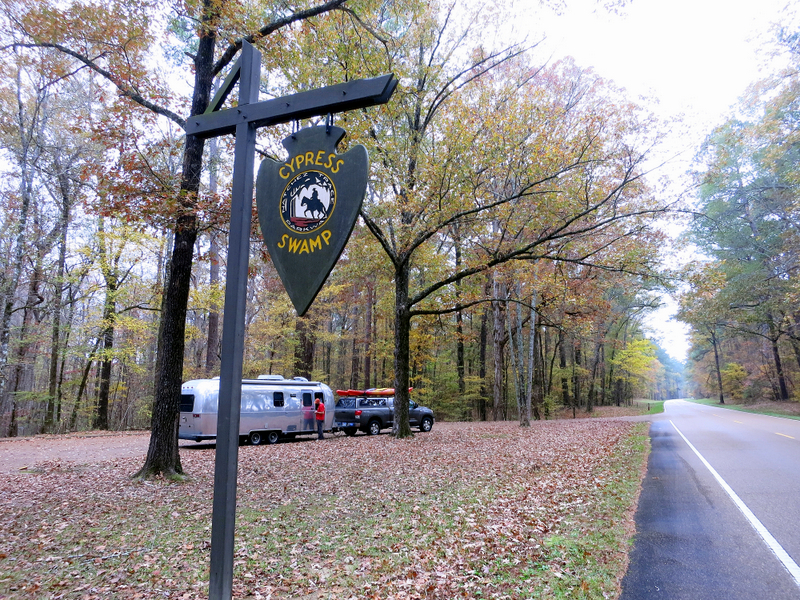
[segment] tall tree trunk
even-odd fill
[[[219,308],[214,300],[209,307],[205,368],[206,375],[210,377],[217,367],[219,360],[219,354],[220,334],[219,330],[220,318]],[[209,236],[210,240],[209,255],[209,286],[216,299],[215,291],[219,283],[220,270],[219,265],[220,259],[218,239],[219,233],[211,229]],[[213,137],[209,142],[209,193],[213,198],[218,192],[218,171],[217,164],[219,160],[218,139]],[[216,81],[211,91],[216,94],[218,87]]]
[[[456,312],[456,361],[457,381],[459,397],[463,398],[465,391],[465,355],[463,325],[463,314],[460,308]],[[460,231],[457,224],[453,228],[455,259],[455,271],[459,271],[462,263]],[[461,289],[462,283],[459,279],[455,284],[455,300],[457,305],[461,303]]]
[[[600,348],[601,360],[601,364],[603,365],[603,369],[601,377],[601,387],[600,404],[603,406],[607,405],[607,383],[606,372],[605,349],[605,343],[603,343]]]
[[[562,404],[566,407],[571,406],[570,399],[569,381],[567,377],[567,357],[566,338],[562,328],[559,332],[558,348],[559,364],[561,375],[561,388]],[[574,415],[574,406],[573,408],[573,417]]]
[[[529,334],[527,368],[526,371],[525,408],[527,424],[529,427],[532,415],[533,393],[535,374],[535,356],[536,350],[536,311],[535,311],[536,297],[535,290],[532,294],[528,320],[529,324]]]
[[[520,306],[518,302],[515,303],[514,318],[514,325],[512,331],[512,314],[507,297],[506,302],[506,310],[508,337],[512,367],[515,379],[518,415],[520,426],[530,427],[529,405],[529,397],[525,367],[524,339]],[[520,297],[520,288],[518,284],[514,286],[516,297]]]
[[[518,415],[520,426],[522,426],[523,412],[523,391],[521,388],[521,384],[523,377],[520,371],[522,365],[518,365],[519,360],[517,344],[520,336],[520,332],[516,331],[516,338],[512,326],[512,316],[508,301],[508,296],[505,300],[506,323],[509,349],[509,360],[511,364],[511,369],[515,387],[515,392]],[[517,325],[516,320],[514,325],[515,329]]]
[[[100,217],[98,221],[98,258],[101,267],[105,285],[105,294],[103,316],[102,347],[99,374],[99,385],[97,410],[93,423],[93,429],[107,430],[109,426],[108,422],[111,370],[113,358],[114,335],[116,315],[116,295],[119,283],[118,263],[125,242],[121,242],[119,248],[112,254],[113,246],[110,237],[106,235],[104,218]]]
[[[296,343],[295,347],[294,364],[294,375],[304,377],[308,379],[312,379],[314,349],[315,343],[313,331],[309,317],[297,317],[295,325]]]
[[[94,429],[109,430],[109,404],[110,386],[113,357],[116,311],[115,301],[116,289],[115,282],[109,282],[107,285],[103,319],[104,327],[102,338],[103,342],[102,360],[100,362],[100,380],[97,410],[93,424]]]
[[[208,318],[208,328],[206,354],[205,369],[206,374],[210,377],[216,371],[219,361],[220,327],[220,315],[219,308],[214,300],[211,302]],[[220,276],[220,269],[219,265],[220,259],[218,237],[218,233],[213,230],[210,234],[209,267],[209,284],[213,294],[219,284]]]
[[[358,383],[360,379],[360,357],[358,340],[359,342],[359,326],[358,309],[356,305],[353,310],[352,346],[351,351],[351,367],[350,388],[354,389],[358,387]]]
[[[77,424],[77,416],[87,384],[93,363],[98,349],[101,342],[101,338],[98,338],[93,349],[90,353],[85,366],[76,396],[76,399],[69,420],[68,431],[74,431]]]
[[[479,374],[480,386],[476,409],[478,421],[487,421],[487,398],[488,392],[486,384],[487,368],[486,370],[488,337],[488,310],[482,310],[479,346]]]
[[[537,323],[534,329],[534,354],[533,371],[534,373],[532,395],[532,401],[533,417],[537,420],[541,420],[545,415],[542,414],[542,407],[544,403],[545,393],[545,355],[543,349],[543,336],[542,331],[543,327]],[[534,318],[537,322],[536,313],[534,313]]]
[[[165,297],[158,361],[157,379],[151,422],[151,436],[145,463],[135,476],[147,477],[161,473],[168,477],[183,474],[178,447],[179,406],[182,377],[186,320],[194,247],[198,232],[197,217],[194,209],[196,196],[199,189],[202,169],[204,140],[195,136],[187,136],[185,141],[180,191],[180,195],[185,211],[177,219],[171,265],[164,293]],[[211,0],[204,0],[198,49],[195,56],[195,79],[191,111],[191,115],[202,114],[209,104],[213,75],[212,71],[216,38],[214,23],[219,4]]]
[[[365,333],[364,337],[365,341],[364,356],[364,375],[363,380],[365,389],[372,387],[371,383],[372,377],[372,355],[374,346],[373,342],[374,332],[374,322],[373,324],[374,312],[375,292],[372,282],[368,282],[366,286],[366,303],[365,326]]]
[[[46,432],[52,432],[57,428],[60,400],[59,382],[58,377],[59,367],[61,327],[61,314],[64,290],[64,280],[66,260],[68,229],[70,217],[71,197],[67,183],[63,181],[60,186],[62,193],[62,209],[60,217],[60,232],[59,255],[57,264],[53,298],[52,317],[52,326],[48,383],[48,401],[44,428]],[[66,180],[66,175],[60,174],[59,181]]]
[[[323,369],[326,375],[327,382],[332,380],[332,362],[333,346],[330,340],[333,339],[334,324],[333,323],[333,316],[332,312],[327,320],[326,328],[327,326],[328,340],[324,341],[323,354],[323,360],[324,362]]]
[[[573,360],[573,387],[574,407],[578,407],[582,406],[582,380],[581,376],[582,362],[582,352],[580,340],[576,340],[574,347]]]
[[[770,338],[771,346],[779,388],[779,400],[788,402],[789,396],[788,388],[778,345],[780,334],[777,330],[772,314],[767,314],[767,321],[770,333]]]
[[[33,140],[38,123],[27,123],[27,111],[22,96],[21,69],[17,68],[16,87],[17,111],[15,116],[20,145],[16,159],[19,170],[19,189],[20,205],[19,212],[12,235],[15,239],[14,246],[13,260],[10,266],[12,274],[10,278],[4,278],[0,299],[3,303],[3,310],[0,322],[0,408],[2,408],[8,389],[8,375],[7,370],[11,332],[11,322],[17,291],[21,277],[26,250],[26,237],[29,214],[32,206],[34,191],[33,185],[34,169],[39,154],[38,147]],[[12,397],[12,421],[9,425],[9,432],[12,426],[16,431],[16,403]]]
[[[595,345],[595,349],[590,378],[589,387],[587,398],[587,412],[593,412],[595,404],[597,374],[600,362],[600,358],[602,345],[600,333],[597,333],[597,341]]]
[[[410,268],[407,261],[403,260],[395,265],[395,316],[394,383],[395,392],[393,434],[397,438],[411,437],[412,433],[409,424],[409,386],[410,344],[411,318],[408,295],[410,274]]]
[[[32,343],[29,337],[31,325],[34,319],[34,308],[41,300],[39,292],[39,287],[41,283],[41,256],[37,256],[23,310],[22,322],[19,331],[19,342],[15,349],[11,391],[12,400],[12,416],[8,434],[10,438],[18,435],[17,411],[18,407],[17,397],[25,386],[25,371],[31,368],[26,364]]]
[[[723,387],[721,375],[721,362],[719,348],[719,342],[713,329],[710,332],[710,337],[713,348],[715,361],[715,367],[717,379],[719,395],[719,404],[725,404],[723,391]]]
[[[505,297],[506,291],[504,285],[500,283],[496,275],[493,275],[493,300],[492,304],[493,312],[493,341],[494,371],[493,394],[492,417],[494,421],[501,420],[501,410],[503,395],[504,351],[505,340],[504,325],[504,316],[500,299]]]

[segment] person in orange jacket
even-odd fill
[[[325,404],[317,398],[315,404],[316,409],[315,412],[317,426],[318,438],[320,440],[324,439],[323,432],[325,416]]]

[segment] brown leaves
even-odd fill
[[[594,421],[537,423],[526,429],[509,423],[437,424],[432,433],[398,441],[388,435],[329,438],[321,442],[305,438],[272,446],[240,447],[234,596],[238,598],[383,598],[527,597],[554,581],[585,596],[589,585],[567,552],[569,535],[615,525],[605,521],[605,496],[614,497],[618,453],[630,434],[633,423]],[[214,448],[190,445],[181,448],[181,461],[193,480],[185,484],[132,482],[127,476],[139,467],[142,457],[76,467],[70,463],[39,463],[37,474],[2,476],[0,487],[0,589],[12,589],[10,597],[204,598],[207,592]],[[579,561],[613,563],[619,544],[583,550]]]

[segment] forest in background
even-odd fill
[[[344,144],[363,143],[373,159],[366,207],[342,258],[306,317],[296,318],[254,223],[248,292],[244,375],[273,374],[310,377],[336,388],[384,387],[393,382],[399,264],[410,286],[409,376],[415,399],[433,408],[440,419],[465,420],[513,419],[544,418],[561,405],[590,410],[595,406],[627,403],[638,397],[663,399],[683,396],[682,366],[646,337],[645,318],[674,279],[661,263],[667,240],[662,224],[675,207],[646,176],[644,161],[661,136],[660,124],[610,83],[567,60],[548,65],[530,46],[506,46],[497,51],[485,50],[486,32],[504,16],[490,9],[456,23],[456,13],[425,3],[361,2],[285,29],[266,46],[261,95],[270,97],[355,78],[395,72],[401,81],[395,98],[388,106],[336,117],[349,134]],[[147,427],[150,423],[165,284],[169,279],[173,224],[186,208],[179,194],[183,133],[166,114],[139,110],[95,71],[77,67],[61,52],[12,43],[16,29],[6,22],[0,131],[3,162],[0,252],[0,435]],[[206,144],[206,169],[193,210],[198,222],[185,334],[183,380],[218,375],[232,139]],[[178,3],[166,13],[151,6],[110,3],[105,14],[71,15],[73,26],[120,37],[126,61],[137,62],[151,95],[180,108],[186,100],[163,82],[176,79],[191,48],[189,9]],[[275,127],[260,132],[259,153],[281,158],[279,142],[292,127]],[[23,13],[11,2],[7,10],[31,31],[55,10]],[[233,11],[230,22],[246,23],[246,16]]]
[[[800,136],[798,128],[800,107],[800,35],[795,16],[776,28],[774,63],[786,66],[762,80],[753,83],[730,118],[711,131],[699,152],[694,177],[698,199],[685,238],[696,247],[700,255],[683,268],[679,318],[691,326],[691,348],[686,370],[696,396],[716,398],[718,402],[753,403],[764,401],[797,401],[800,378],[800,323],[798,275],[800,206],[798,202]]]

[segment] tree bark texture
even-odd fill
[[[710,338],[712,343],[714,353],[716,373],[719,393],[719,404],[725,404],[724,400],[723,387],[721,375],[721,362],[719,348],[719,342],[713,329],[710,334]]]
[[[409,288],[410,269],[407,261],[402,261],[395,265],[395,320],[394,379],[395,396],[394,410],[393,435],[397,438],[403,438],[412,436],[408,418],[409,412],[409,378],[410,352],[411,317],[410,313],[408,292]]]
[[[164,310],[162,316],[160,352],[158,356],[157,380],[151,422],[151,438],[145,463],[136,476],[145,477],[160,473],[170,476],[183,473],[178,450],[179,404],[182,376],[186,320],[194,247],[198,232],[196,215],[193,210],[195,198],[200,186],[204,140],[193,136],[187,136],[184,149],[180,193],[185,212],[177,220],[171,264],[165,288]],[[195,62],[195,81],[191,115],[203,113],[209,103],[213,76],[212,72],[216,34],[213,27],[207,27],[201,34]],[[213,1],[204,0],[203,26],[208,26],[213,18]]]
[[[61,315],[64,291],[64,279],[66,260],[68,232],[72,200],[69,183],[63,172],[59,177],[60,186],[62,195],[62,208],[59,225],[60,229],[59,254],[56,271],[55,287],[53,296],[51,341],[48,380],[48,400],[44,428],[46,432],[54,432],[58,426],[60,399],[60,392],[58,381],[61,329]]]
[[[479,371],[480,389],[476,409],[478,421],[487,421],[487,397],[486,376],[487,372],[486,368],[487,358],[488,332],[488,310],[483,309],[481,317],[481,322],[479,346]]]
[[[208,317],[208,329],[205,368],[207,376],[212,376],[218,367],[219,361],[220,333],[220,315],[219,308],[215,302],[211,304]],[[210,234],[209,267],[209,281],[212,292],[219,283],[220,273],[219,263],[220,259],[219,252],[218,235],[215,231]]]
[[[313,329],[307,317],[298,317],[295,326],[296,339],[294,369],[294,375],[304,377],[310,380],[312,376],[314,349],[315,344],[313,334]]]
[[[778,345],[779,334],[772,315],[768,313],[767,319],[770,335],[771,348],[779,387],[779,400],[788,402],[789,396],[788,388]]]
[[[374,287],[371,282],[366,285],[366,303],[365,326],[364,370],[363,382],[364,380],[364,390],[372,387],[371,383],[372,379],[372,358],[374,330],[374,308],[375,296]]]
[[[498,298],[504,298],[506,293],[505,286],[498,281],[497,277],[493,277],[493,298],[496,299],[492,302],[493,316],[493,346],[494,368],[492,417],[494,421],[501,420],[501,410],[503,395],[504,351],[505,340],[504,325],[504,316],[502,308],[502,303]]]

